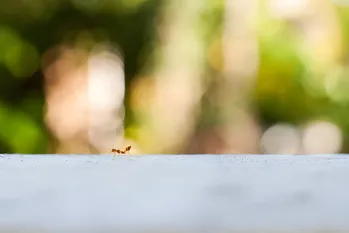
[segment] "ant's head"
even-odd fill
[[[129,151],[131,148],[131,146],[127,146],[125,149],[125,151]]]

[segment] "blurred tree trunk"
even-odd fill
[[[213,125],[200,130],[195,135],[188,146],[189,153],[207,153],[211,154],[232,153],[259,153],[259,148],[260,128],[249,102],[250,98],[250,91],[252,90],[257,73],[258,65],[258,52],[255,22],[257,19],[257,14],[258,0],[225,0],[225,17],[223,23],[222,49],[223,70],[220,71],[222,78],[218,77],[213,77],[219,81],[214,81],[213,94],[210,95],[209,100],[214,107],[215,120]],[[208,117],[212,117],[212,113],[210,113]]]
[[[154,79],[154,97],[149,105],[148,114],[150,114],[150,122],[146,124],[145,134],[140,139],[142,144],[146,147],[145,150],[154,153],[171,153],[178,152],[193,131],[196,123],[196,115],[202,92],[202,75],[205,59],[205,48],[202,30],[198,25],[202,19],[200,17],[206,3],[201,1],[172,0],[164,9],[162,13],[164,17],[162,23],[159,28],[159,36],[160,41],[158,59],[160,59],[158,68],[155,72]]]
[[[63,46],[58,46],[47,51],[44,57],[45,97],[46,101],[45,122],[47,127],[52,135],[53,139],[49,153],[90,153],[91,151],[89,147],[87,134],[88,132],[88,97],[87,93],[88,87],[87,66],[82,62],[86,56],[85,52],[79,49],[70,48]]]
[[[54,139],[49,153],[79,154],[98,153],[109,153],[113,147],[121,148],[123,146],[124,97],[125,88],[124,79],[124,73],[123,62],[117,53],[114,53],[112,47],[97,47],[91,52],[78,48],[70,48],[62,46],[57,48],[53,48],[47,52],[44,58],[45,93],[46,103],[45,122]]]
[[[225,142],[226,148],[222,148],[221,153],[259,153],[259,146],[260,132],[258,123],[249,102],[250,94],[256,79],[259,62],[256,21],[258,16],[258,0],[225,0],[226,8],[223,36],[224,79],[221,86],[219,102],[225,119],[229,119],[221,126],[220,134]]]

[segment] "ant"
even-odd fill
[[[115,158],[115,153],[122,154],[126,154],[127,151],[129,155],[130,153],[129,152],[131,148],[131,146],[127,146],[125,149],[125,150],[116,149],[112,149],[111,152],[114,153],[114,155],[113,160]]]

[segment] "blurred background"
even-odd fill
[[[315,154],[320,153],[349,153],[349,0],[341,0],[140,0],[13,0],[1,2],[0,15],[0,153],[109,153],[112,148],[122,149],[127,145],[132,145],[131,154],[184,153],[243,153]]]

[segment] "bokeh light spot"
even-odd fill
[[[342,145],[342,133],[340,129],[334,124],[330,122],[322,121],[315,121],[310,123],[305,127],[302,139],[303,143],[304,152],[308,154],[329,154],[336,153],[340,152]]]
[[[297,128],[292,125],[288,124],[278,124],[273,126],[266,130],[261,139],[260,143],[262,152],[269,154],[296,154],[300,152],[300,148],[301,144],[300,134]]]
[[[338,68],[327,77],[325,83],[325,87],[328,95],[334,102],[339,103],[348,102],[349,100],[349,93],[348,95],[349,89],[349,73],[347,69],[342,68]]]
[[[10,28],[8,27],[0,27],[0,52],[1,50],[0,57],[0,62],[4,62],[7,51],[14,47],[15,47],[21,42],[16,32]]]

